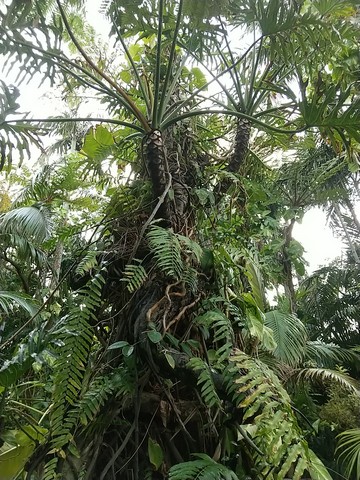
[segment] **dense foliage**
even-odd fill
[[[79,0],[15,0],[0,3],[1,26],[0,51],[6,72],[20,72],[14,86],[1,79],[0,156],[1,160],[0,233],[0,359],[0,480],[104,479],[268,479],[303,479],[360,478],[359,319],[359,221],[356,216],[360,136],[358,32],[359,18],[355,1],[337,0],[103,0],[100,9],[112,28],[108,45],[101,41],[86,19],[86,3]],[[293,227],[314,205],[325,209],[333,228],[346,244],[346,255],[307,276],[302,246],[293,238]],[[52,87],[65,113],[56,117],[36,118],[20,112],[19,95],[23,84],[35,80]],[[87,108],[102,113],[82,114],[86,97],[93,96]]]

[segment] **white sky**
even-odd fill
[[[294,228],[294,238],[300,242],[305,248],[305,252],[304,257],[309,263],[308,271],[310,272],[321,266],[326,264],[336,257],[341,255],[342,248],[342,244],[340,240],[335,238],[326,223],[325,213],[315,207],[305,214],[301,224],[296,224]],[[51,116],[60,115],[63,111],[58,92],[54,92],[49,89],[49,85],[45,85],[40,89],[35,77],[29,84],[23,84],[20,89],[21,95],[19,102],[21,105],[21,111],[26,112],[31,112],[31,116],[35,118],[39,117],[44,118]],[[104,17],[97,12],[102,0],[93,0],[87,5],[89,21],[100,34],[106,40],[109,30],[109,26]],[[16,74],[13,70],[6,78],[0,74],[0,78],[5,79],[7,84],[15,83]],[[91,103],[86,108],[90,114]]]
[[[305,214],[301,223],[294,224],[293,237],[302,244],[305,250],[304,257],[310,265],[307,268],[308,274],[320,267],[327,264],[336,257],[341,256],[343,245],[340,239],[335,238],[330,228],[326,223],[326,214],[319,208],[313,208]]]

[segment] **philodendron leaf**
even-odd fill
[[[82,148],[82,152],[90,158],[101,160],[107,157],[111,148],[114,144],[114,137],[104,126],[98,125],[97,127],[90,130],[87,134],[85,138],[84,144]]]
[[[33,452],[36,446],[35,442],[42,443],[48,431],[44,428],[37,426],[35,427],[23,425],[21,430],[13,430],[2,433],[1,438],[4,442],[0,450],[0,476],[1,480],[12,480],[16,479],[24,467],[27,461]]]
[[[148,441],[148,454],[150,462],[156,470],[158,470],[162,464],[164,459],[163,452],[161,447],[157,442],[153,440],[149,436]]]

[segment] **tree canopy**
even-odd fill
[[[99,8],[112,29],[107,44],[89,24],[84,0],[14,0],[0,3],[0,48],[5,74],[0,83],[0,314],[0,440],[1,480],[101,479],[248,480],[359,478],[360,413],[359,382],[359,221],[356,215],[360,138],[358,34],[359,16],[357,1],[335,0],[103,0]],[[325,209],[334,232],[344,240],[347,255],[308,275],[302,245],[293,238],[293,227],[314,205]],[[64,114],[40,118],[21,112],[20,91],[24,84],[35,80],[52,88]],[[6,83],[6,72],[19,72],[14,85]]]

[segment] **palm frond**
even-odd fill
[[[40,243],[48,239],[52,233],[53,224],[50,211],[45,206],[39,205],[35,205],[27,207],[20,207],[10,211],[3,215],[0,220],[3,233],[13,234],[23,236],[28,239],[34,240],[35,242]]]
[[[35,303],[33,298],[27,295],[23,294],[18,294],[14,292],[8,291],[0,291],[0,307],[6,314],[15,307],[13,306],[16,305],[28,312],[31,316],[34,315],[37,309],[36,308]]]
[[[307,360],[315,361],[317,365],[324,367],[332,367],[343,362],[351,363],[356,365],[360,360],[360,355],[354,350],[343,348],[334,344],[325,343],[320,341],[309,341],[306,343],[304,359]]]
[[[279,360],[291,366],[297,365],[304,358],[307,335],[306,328],[296,315],[285,313],[278,310],[271,310],[273,311],[266,312],[264,322],[266,326],[272,330],[276,345],[273,355]]]
[[[7,246],[16,249],[17,257],[25,262],[30,260],[36,263],[39,267],[40,265],[45,266],[48,262],[48,258],[45,252],[34,242],[26,238],[21,234],[6,234],[6,242]]]
[[[338,461],[344,465],[345,473],[349,479],[354,474],[356,479],[360,478],[360,429],[352,429],[342,432],[338,437],[338,444],[335,453],[338,457]]]
[[[14,125],[6,122],[7,116],[19,115],[17,99],[20,95],[19,90],[15,87],[10,87],[0,80],[0,170],[2,170],[6,162],[10,168],[14,158],[18,157],[20,165],[26,155],[30,157],[30,144],[40,147],[40,140],[39,135],[40,131],[31,125],[21,124]]]
[[[328,382],[337,382],[341,386],[349,391],[358,395],[360,394],[360,385],[358,381],[354,379],[344,371],[321,368],[306,368],[293,371],[292,378],[297,382],[306,380],[311,381],[320,381],[321,383]]]

